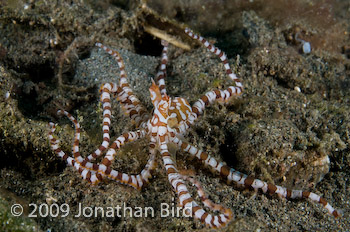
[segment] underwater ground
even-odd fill
[[[175,45],[170,45],[166,82],[168,95],[184,97],[192,104],[206,92],[216,88],[224,88],[230,84],[220,60],[182,31],[187,26],[204,36],[227,53],[232,70],[240,77],[244,86],[244,94],[226,104],[216,103],[207,108],[206,112],[190,130],[184,139],[238,170],[265,181],[291,188],[308,190],[323,196],[334,208],[342,210],[343,216],[337,219],[331,216],[318,204],[305,200],[289,201],[227,184],[200,163],[179,151],[173,153],[179,169],[192,173],[200,181],[212,200],[232,209],[234,215],[232,221],[221,231],[350,231],[350,3],[346,0],[271,0],[243,1],[235,0],[213,1],[121,1],[115,0],[29,1],[16,0],[0,2],[0,221],[0,231],[212,231],[195,219],[170,215],[162,217],[161,212],[162,203],[177,207],[177,198],[169,183],[159,155],[158,165],[149,184],[140,191],[108,180],[95,186],[83,181],[77,172],[60,160],[50,148],[48,139],[49,121],[57,123],[56,135],[63,150],[70,154],[75,130],[68,119],[56,115],[57,109],[65,109],[77,118],[82,128],[80,151],[87,156],[100,145],[102,138],[102,113],[98,90],[102,83],[119,80],[119,71],[116,61],[93,44],[98,41],[120,52],[124,60],[129,82],[137,95],[151,113],[152,107],[148,90],[160,62],[161,45],[160,37],[164,36],[173,40]],[[148,139],[142,139],[123,148],[118,154],[113,167],[124,172],[138,173],[148,160]],[[152,207],[155,213],[154,217],[125,214],[121,217],[93,216],[77,216],[80,207],[129,207],[134,210]],[[117,100],[112,99],[111,139],[136,128],[123,113]],[[12,204],[20,204],[23,208],[23,215],[17,218],[10,213]],[[59,206],[59,215],[39,215],[48,208],[56,212]],[[193,195],[196,190],[190,186]]]

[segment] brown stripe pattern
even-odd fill
[[[126,115],[129,115],[130,119],[135,123],[137,127],[142,123],[146,122],[150,117],[146,110],[142,105],[140,101],[133,92],[129,85],[127,79],[127,75],[126,75],[124,62],[120,55],[117,51],[111,49],[105,46],[100,43],[96,43],[95,45],[103,49],[109,54],[116,59],[118,65],[120,70],[120,82],[119,86],[120,88],[117,92],[117,97],[120,102],[122,107],[125,111]]]
[[[66,115],[72,122],[75,126],[75,138],[73,144],[73,153],[74,159],[65,154],[58,146],[59,141],[54,138],[53,134],[55,130],[55,126],[52,122],[48,125],[52,128],[49,132],[49,138],[52,150],[61,158],[67,162],[70,166],[74,166],[79,172],[82,178],[93,184],[97,184],[105,177],[133,187],[140,190],[144,184],[148,183],[151,176],[151,172],[155,167],[155,150],[150,148],[150,157],[145,167],[140,174],[132,175],[124,173],[114,170],[110,167],[117,151],[126,143],[135,141],[145,136],[147,131],[141,130],[134,132],[129,132],[120,136],[114,141],[100,164],[91,163],[87,158],[83,159],[79,151],[80,128],[78,122],[72,115],[65,111],[58,111],[58,115]]]
[[[101,94],[101,99],[103,110],[103,120],[102,127],[103,137],[102,144],[91,154],[86,158],[88,162],[95,159],[99,156],[109,147],[110,139],[109,133],[111,121],[111,98],[110,96],[112,92],[114,94],[120,91],[120,87],[116,85],[118,84],[112,83],[106,83],[101,86],[100,90]],[[74,150],[73,153],[74,155]]]
[[[240,79],[233,73],[228,62],[226,54],[218,48],[211,44],[204,38],[195,34],[188,28],[186,28],[185,33],[194,39],[199,41],[211,52],[218,56],[222,62],[226,71],[226,73],[230,79],[234,82],[235,86],[230,86],[225,90],[217,90],[209,91],[193,104],[192,113],[188,120],[186,124],[192,125],[197,118],[202,114],[206,106],[218,100],[219,101],[228,102],[233,96],[237,96],[241,95],[243,90],[243,86]],[[188,125],[183,125],[187,128],[188,128]]]
[[[97,184],[105,177],[140,190],[149,181],[152,172],[156,165],[155,158],[158,152],[160,153],[170,184],[177,195],[181,206],[189,213],[207,226],[213,228],[220,228],[228,224],[234,215],[230,209],[211,201],[200,183],[194,177],[181,174],[178,170],[175,161],[168,149],[168,144],[175,144],[182,152],[186,152],[204,163],[208,167],[221,176],[224,180],[269,194],[275,194],[288,199],[306,198],[319,203],[331,214],[336,217],[340,216],[339,211],[335,210],[325,199],[314,193],[300,190],[291,190],[250,177],[237,171],[218,161],[213,157],[180,139],[187,133],[188,129],[204,111],[207,106],[218,101],[228,102],[232,97],[242,95],[243,86],[240,80],[231,70],[226,54],[203,38],[193,33],[190,29],[186,29],[187,36],[199,41],[211,52],[218,56],[223,64],[227,74],[233,84],[224,90],[213,90],[206,93],[191,106],[184,98],[167,96],[165,83],[168,45],[167,41],[162,41],[163,49],[159,68],[155,79],[149,88],[151,100],[154,107],[152,115],[146,112],[146,109],[134,94],[128,83],[123,60],[118,52],[108,48],[100,43],[95,44],[116,59],[120,70],[120,79],[118,84],[112,83],[104,83],[100,88],[103,111],[103,119],[102,128],[103,136],[101,145],[92,153],[84,159],[79,150],[80,134],[80,127],[78,121],[66,111],[60,110],[58,114],[67,116],[75,127],[75,135],[72,150],[73,156],[69,156],[60,148],[59,143],[54,134],[56,128],[54,123],[50,123],[49,139],[52,150],[70,166],[74,167],[84,179],[93,184]],[[134,142],[145,137],[149,138],[149,158],[143,170],[138,174],[127,174],[111,168],[119,149],[125,144]],[[123,134],[118,137],[110,144],[111,108],[111,94],[117,95],[117,99],[137,129]],[[193,184],[197,191],[200,201],[196,202],[187,188],[187,183]],[[100,163],[92,162],[101,154],[105,154]]]
[[[162,54],[161,63],[159,67],[159,70],[156,76],[157,76],[156,79],[162,96],[164,96],[166,94],[165,79],[164,81],[166,74],[166,65],[168,61],[167,51],[168,49],[168,42],[164,40],[162,40],[161,43],[163,46]]]
[[[204,163],[204,165],[208,167],[218,174],[229,183],[233,182],[239,185],[249,189],[260,190],[264,193],[272,194],[276,194],[280,197],[288,199],[298,199],[307,198],[313,201],[322,205],[328,212],[330,214],[336,217],[340,216],[340,212],[334,209],[325,199],[314,193],[306,191],[300,190],[292,190],[276,185],[271,184],[241,173],[216,160],[215,158],[187,143],[177,138],[172,141],[180,147],[182,151],[186,152],[195,157]]]
[[[179,173],[174,162],[169,153],[166,143],[160,144],[160,152],[162,156],[164,165],[168,176],[168,179],[174,190],[177,194],[179,199],[179,203],[184,209],[192,214],[192,216],[198,219],[209,227],[216,228],[220,228],[224,226],[231,220],[232,216],[232,211],[222,206],[217,205],[208,199],[202,188],[199,183],[192,178],[188,178],[180,174]],[[193,183],[197,184],[196,187],[197,187],[199,196],[204,205],[214,211],[219,211],[219,215],[214,215],[208,212],[204,209],[198,205],[198,203],[194,200],[189,192],[185,183],[185,179],[186,179]]]

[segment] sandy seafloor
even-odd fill
[[[350,231],[350,146],[350,8],[347,1],[300,1],[225,1],[221,3],[194,1],[183,3],[149,1],[148,5],[162,15],[166,15],[177,28],[186,25],[203,34],[227,52],[232,70],[241,78],[244,86],[244,94],[226,104],[214,103],[188,132],[184,139],[238,170],[269,182],[292,188],[309,190],[323,196],[332,206],[343,211],[343,217],[334,219],[318,204],[305,200],[289,201],[227,184],[196,160],[192,160],[184,153],[172,149],[179,169],[193,174],[200,181],[212,200],[232,209],[234,219],[221,231]],[[99,146],[102,136],[102,113],[98,89],[104,82],[117,82],[119,73],[116,61],[103,51],[93,46],[97,40],[119,51],[124,60],[130,84],[143,104],[152,112],[148,89],[160,61],[159,41],[142,32],[142,28],[151,23],[135,2],[113,1],[66,1],[51,3],[44,1],[10,1],[1,4],[0,17],[0,170],[0,231],[212,231],[198,221],[191,218],[160,215],[162,203],[177,207],[176,195],[169,184],[159,154],[158,165],[149,184],[140,191],[108,180],[95,186],[83,181],[74,169],[65,165],[50,149],[48,138],[48,121],[57,123],[57,134],[63,150],[70,154],[74,130],[70,122],[55,115],[55,111],[60,108],[66,109],[77,118],[82,128],[81,153],[86,156]],[[207,91],[216,88],[226,88],[229,83],[219,59],[197,44],[190,52],[173,46],[169,46],[169,61],[166,80],[168,95],[185,97],[192,104]],[[113,168],[130,173],[138,173],[148,160],[148,142],[147,138],[126,146],[118,152]],[[79,206],[104,209],[125,205],[134,209],[152,207],[155,213],[154,217],[135,216],[109,217],[100,214],[96,217],[76,217]],[[114,98],[111,134],[112,139],[135,128]],[[53,208],[62,207],[58,216],[40,216],[38,211]],[[19,217],[12,216],[10,209],[14,203],[24,206],[24,214]],[[307,54],[302,51],[300,39],[310,43],[312,50]],[[36,218],[28,217],[34,208],[28,204],[37,204]],[[196,199],[195,189],[189,184],[189,188]],[[63,217],[67,205],[71,211]],[[59,74],[64,84],[59,85]]]

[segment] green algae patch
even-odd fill
[[[15,204],[19,204],[14,199],[10,199],[9,196],[10,194],[3,190],[0,190],[0,230],[3,231],[7,231],[30,232],[35,232],[40,231],[39,227],[36,222],[32,218],[28,218],[27,215],[22,214],[21,216],[14,216],[12,210],[16,210],[13,212],[21,212],[21,209],[17,208],[17,209],[14,208]]]

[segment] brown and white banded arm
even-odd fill
[[[168,60],[167,52],[168,50],[168,42],[164,40],[161,41],[161,42],[163,46],[161,61],[157,75],[156,80],[160,90],[161,95],[164,96],[166,93],[165,76],[166,78],[166,67]]]
[[[73,151],[74,159],[63,152],[59,146],[59,141],[54,138],[53,134],[55,130],[55,124],[51,123],[49,124],[51,128],[49,132],[49,138],[52,150],[61,158],[68,163],[68,165],[75,167],[79,172],[82,178],[93,184],[99,183],[105,176],[116,181],[133,187],[140,190],[144,184],[148,183],[151,176],[151,172],[155,167],[155,149],[150,149],[150,157],[145,167],[140,174],[134,175],[124,173],[114,170],[110,167],[116,153],[122,146],[129,142],[135,141],[145,136],[147,131],[143,130],[139,130],[135,132],[128,132],[118,137],[112,144],[108,150],[100,165],[90,162],[86,157],[84,160],[79,151],[80,128],[78,122],[72,115],[65,111],[59,111],[59,114],[64,114],[72,121],[75,127],[75,137],[73,145]]]
[[[117,97],[126,113],[135,123],[137,127],[144,122],[150,117],[146,110],[142,105],[140,101],[134,94],[128,83],[127,79],[127,75],[126,75],[124,62],[122,58],[118,52],[107,47],[100,43],[96,43],[95,45],[101,48],[116,59],[120,70],[120,78],[119,87],[117,91]]]
[[[187,208],[192,214],[192,216],[198,219],[203,223],[210,227],[215,228],[220,228],[225,226],[232,218],[232,214],[231,210],[223,207],[219,209],[220,215],[214,215],[209,213],[201,207],[198,204],[192,197],[188,190],[185,182],[182,175],[178,171],[174,162],[169,153],[168,148],[166,143],[160,144],[160,152],[162,156],[163,162],[167,173],[168,179],[174,190],[178,196],[180,205],[186,210]],[[201,193],[202,187],[197,188],[202,196],[203,198],[202,191]],[[213,207],[215,205],[209,205]],[[209,203],[208,201],[205,203]]]
[[[103,120],[102,124],[103,138],[102,144],[91,154],[87,157],[86,158],[87,161],[91,161],[102,155],[105,150],[109,147],[110,139],[109,130],[110,132],[111,118],[111,94],[115,94],[120,88],[116,83],[106,83],[101,86],[100,90],[101,94],[101,99],[103,111]],[[71,121],[74,123],[72,120]]]
[[[185,33],[194,39],[199,41],[211,52],[218,56],[224,65],[224,67],[229,78],[234,82],[235,86],[230,86],[225,90],[217,90],[209,91],[193,104],[191,116],[189,118],[184,124],[187,130],[189,125],[193,124],[198,117],[202,114],[206,106],[213,103],[217,100],[222,100],[220,101],[228,102],[231,97],[241,95],[243,90],[243,86],[239,78],[232,71],[228,62],[226,54],[218,48],[213,45],[201,36],[194,34],[190,29],[186,28]]]
[[[230,218],[232,215],[232,211],[228,208],[226,208],[219,204],[217,204],[211,201],[208,196],[205,192],[199,181],[196,180],[192,177],[184,175],[182,175],[182,178],[191,182],[197,189],[198,196],[199,196],[201,201],[205,206],[214,211],[223,213],[224,214],[231,215]]]
[[[307,198],[313,201],[322,205],[328,212],[330,214],[337,218],[341,215],[340,211],[333,208],[325,199],[314,193],[308,191],[298,190],[291,190],[280,186],[265,182],[242,173],[218,161],[213,157],[209,155],[201,150],[185,142],[178,138],[176,138],[172,141],[180,147],[182,151],[186,152],[203,162],[205,166],[209,167],[216,172],[229,183],[233,182],[246,188],[252,188],[255,190],[262,190],[263,193],[276,194],[282,198],[291,199],[298,199]]]

